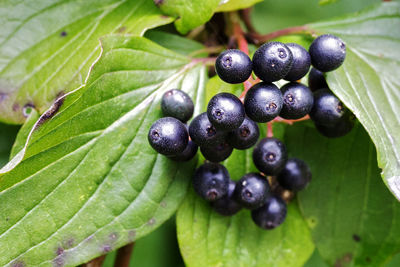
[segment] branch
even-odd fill
[[[106,255],[102,255],[102,256],[96,258],[90,261],[89,262],[82,265],[84,267],[101,267],[106,257]]]
[[[307,27],[309,26],[305,25],[302,25],[304,26],[299,26],[287,28],[280,30],[264,35],[259,34],[255,33],[249,33],[245,36],[249,39],[255,44],[264,43],[271,40],[281,36],[297,34],[310,35],[315,35],[315,31]]]
[[[135,243],[131,243],[118,249],[117,251],[117,255],[114,263],[114,267],[129,267],[130,261]]]

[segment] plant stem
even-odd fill
[[[202,53],[213,54],[222,52],[225,49],[224,46],[213,46],[209,47],[206,47],[202,49],[200,49],[189,54],[189,57],[193,57]]]
[[[247,34],[247,37],[251,40],[256,44],[263,43],[271,40],[281,36],[297,34],[302,34],[313,35],[316,33],[306,25],[304,25],[302,26],[291,27],[280,30],[264,35],[259,34],[257,33],[251,32]]]
[[[129,267],[129,265],[133,250],[135,243],[131,243],[118,249],[116,258],[114,263],[114,267]]]
[[[106,257],[106,255],[102,255],[102,256],[96,258],[82,265],[84,267],[101,267]]]

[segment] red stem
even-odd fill
[[[248,33],[247,35],[253,42],[257,44],[266,42],[281,36],[289,35],[294,34],[309,34],[313,35],[315,33],[313,30],[309,29],[307,25],[302,25],[304,26],[299,26],[287,28],[280,30],[264,35],[263,35],[256,33]]]
[[[114,267],[129,267],[129,265],[135,243],[131,243],[118,249],[116,258],[114,263]]]

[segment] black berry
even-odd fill
[[[316,91],[319,89],[325,88],[329,88],[325,78],[324,73],[312,67],[308,77],[308,85],[311,91]]]
[[[192,159],[196,154],[198,150],[198,146],[191,140],[190,139],[184,151],[176,155],[170,156],[168,157],[171,159],[175,161],[188,161]]]
[[[283,99],[282,94],[278,87],[275,84],[262,82],[251,87],[245,96],[244,105],[246,113],[251,120],[258,122],[266,122],[270,121],[279,115],[282,108],[283,103]]]
[[[259,129],[258,125],[254,121],[247,117],[246,116],[243,122],[239,127],[228,134],[227,138],[227,142],[233,147],[237,149],[247,149],[255,145],[259,137]]]
[[[295,81],[299,80],[305,76],[308,72],[310,68],[311,62],[310,56],[307,50],[300,45],[293,43],[289,43],[285,45],[291,50],[293,57],[293,63],[291,68],[288,73],[284,78],[286,80],[291,81]]]
[[[242,123],[244,119],[245,115],[245,111],[242,103],[239,98],[232,94],[228,93],[220,93],[211,98],[208,104],[207,110],[207,114],[210,121],[215,127],[216,129],[225,130],[232,130],[239,127]]]
[[[203,154],[204,158],[212,162],[219,162],[223,161],[229,157],[232,153],[233,149],[226,141],[222,141],[222,142],[212,146],[201,146],[200,149],[201,153]]]
[[[346,54],[346,46],[344,42],[339,38],[329,34],[325,34],[327,35],[322,35],[315,39],[310,46],[309,51],[311,58],[312,65],[317,69],[323,72],[328,72],[336,69],[341,66],[344,61]]]
[[[278,196],[270,196],[262,207],[252,211],[251,214],[252,218],[256,225],[264,229],[268,230],[273,229],[282,224],[286,217],[287,211],[286,203]]]
[[[301,160],[296,158],[292,158],[287,161],[283,169],[277,177],[279,184],[284,188],[293,191],[297,192],[303,189],[307,186],[311,179],[312,175],[309,167],[305,162]]]
[[[283,105],[282,109],[280,113],[280,117],[287,119],[297,119],[301,118],[310,112],[313,106],[314,99],[313,94],[310,89],[306,86],[302,84],[296,82],[292,82],[283,86],[281,89],[283,96]]]
[[[204,199],[208,201],[214,201],[223,197],[228,194],[229,184],[230,179],[229,174],[226,168],[222,165],[215,163],[210,163],[206,162],[198,168],[196,170],[193,177],[193,185],[195,192],[201,196]]]
[[[266,178],[257,173],[250,173],[245,175],[237,182],[234,194],[235,200],[239,203],[244,207],[250,209],[254,209],[262,206],[265,200],[268,196],[270,192],[270,188],[268,182]]]
[[[319,132],[323,135],[329,138],[334,138],[341,137],[347,134],[351,131],[354,126],[355,122],[355,116],[351,113],[349,112],[343,116],[336,124],[330,126],[314,124]]]
[[[236,182],[230,180],[229,185],[228,194],[223,197],[211,203],[211,205],[215,211],[224,216],[231,216],[238,212],[241,208],[240,204],[239,203],[235,201],[234,197],[233,197],[236,185]]]
[[[207,115],[208,114],[204,112],[193,119],[189,126],[189,134],[191,138],[197,145],[202,146],[207,146],[214,145],[224,140],[225,133],[216,129],[209,120]]]
[[[339,122],[349,111],[339,99],[328,89],[321,89],[314,92],[314,104],[312,109],[310,113],[310,117],[316,124],[328,126],[332,126]]]
[[[172,89],[164,93],[162,97],[161,103],[161,107],[163,115],[166,116],[173,117],[183,122],[187,121],[192,117],[194,109],[194,105],[192,99],[186,93],[181,90],[176,89]]]
[[[250,77],[252,70],[252,63],[249,57],[243,52],[239,50],[235,49],[231,49],[223,52],[219,55],[216,61],[215,66],[216,71],[219,77],[224,81],[228,83],[236,84],[237,83],[241,83],[245,81]]]
[[[293,57],[292,53],[288,47],[284,44],[279,42],[270,42],[263,45],[257,49],[253,57],[253,68],[254,72],[259,78],[265,82],[272,82],[277,81],[285,77],[291,69],[293,61]]]
[[[188,143],[188,133],[185,125],[180,121],[174,118],[170,117],[166,117],[160,119],[153,123],[148,133],[148,140],[153,149],[159,153],[165,155],[176,155],[184,151]]]
[[[255,147],[253,151],[253,160],[256,167],[262,172],[267,175],[276,175],[281,171],[285,164],[287,160],[287,152],[286,147],[279,139],[273,138],[268,137],[261,140]]]

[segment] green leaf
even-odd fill
[[[328,82],[332,90],[354,113],[370,135],[378,151],[378,166],[383,169],[382,176],[384,181],[395,196],[400,200],[400,99],[399,95],[400,89],[400,82],[398,78],[400,67],[400,16],[400,2],[384,2],[355,15],[350,15],[341,19],[310,25],[310,27],[320,33],[331,33],[340,37],[345,41],[347,48],[347,55],[343,66],[332,72],[328,73]]]
[[[319,4],[322,5],[332,4],[338,1],[339,0],[319,0]]]
[[[357,124],[350,134],[344,137],[336,139],[331,139],[321,136],[310,123],[301,123],[291,127],[287,127],[285,140],[291,157],[297,157],[307,162],[311,169],[313,177],[309,187],[298,194],[299,205],[305,219],[310,227],[313,239],[320,254],[330,266],[380,266],[400,250],[400,204],[391,195],[381,181],[376,160],[376,151],[368,135],[361,125]]]
[[[218,6],[221,0],[193,0],[189,1],[185,0],[154,0],[157,6],[166,14],[173,17],[176,17],[175,26],[180,33],[185,34],[192,29],[202,25],[208,21],[212,16],[215,10]]]
[[[99,37],[112,33],[128,33],[136,35],[142,35],[146,29],[171,22],[171,18],[163,16],[150,0],[101,0],[70,1],[62,0],[52,1],[38,0],[33,4],[29,1],[23,0],[21,1],[1,1],[0,6],[1,26],[0,43],[0,121],[12,123],[22,123],[26,119],[24,115],[24,106],[35,106],[39,113],[43,113],[57,97],[83,84],[90,68],[93,63],[100,55]]]
[[[216,12],[226,12],[231,11],[248,8],[259,2],[264,1],[262,0],[228,0],[226,1],[221,1],[223,2],[216,10]]]
[[[74,266],[131,242],[149,233],[174,214],[185,195],[191,175],[196,164],[196,159],[186,163],[176,163],[156,153],[148,144],[147,133],[151,124],[161,116],[160,101],[163,92],[171,88],[182,88],[192,97],[197,106],[201,106],[204,100],[206,69],[204,65],[168,50],[142,37],[110,36],[102,40],[103,54],[91,71],[86,85],[59,99],[37,122],[25,148],[1,171],[0,182],[0,265],[23,263],[32,266],[52,264]]]

